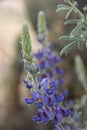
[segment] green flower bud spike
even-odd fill
[[[22,50],[24,63],[28,62],[26,63],[31,64],[33,59],[33,57],[32,50],[30,37],[28,29],[28,25],[25,23],[24,22],[22,29]]]
[[[38,25],[37,24],[38,34],[38,39],[41,43],[42,41],[43,46],[44,44],[45,46],[48,41],[47,34],[47,25],[45,15],[43,11],[41,11],[38,13],[38,17],[37,21]]]
[[[28,29],[28,25],[25,23],[24,22],[22,29],[22,50],[24,65],[24,69],[26,70],[27,74],[27,78],[30,84],[31,83],[34,87],[37,83],[37,78],[39,71],[39,66],[36,62],[35,64],[34,55],[32,52],[32,49],[30,37]]]

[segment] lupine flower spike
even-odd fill
[[[64,99],[64,95],[61,93],[57,91],[57,87],[55,81],[51,81],[49,77],[46,77],[44,78],[40,81],[38,81],[38,74],[40,70],[39,64],[37,64],[35,63],[32,51],[31,42],[30,38],[27,24],[25,24],[23,25],[22,34],[22,51],[23,55],[24,67],[27,72],[27,77],[24,81],[24,82],[26,86],[29,90],[29,97],[25,98],[25,102],[29,105],[33,104],[37,104],[36,105],[38,109],[37,114],[36,116],[33,116],[33,120],[38,123],[38,122],[42,122],[46,124],[49,122],[47,121],[52,121],[52,123],[54,126],[55,127],[54,130],[70,130],[70,127],[67,125],[65,125],[65,121],[66,117],[68,117],[71,113],[71,111],[67,108],[64,107],[62,103]]]

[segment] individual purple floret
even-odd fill
[[[71,130],[70,126],[68,125],[67,124],[64,128],[66,129],[63,130]]]
[[[58,126],[54,126],[56,127],[52,130],[62,130],[60,126],[56,125]]]

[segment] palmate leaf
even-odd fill
[[[71,7],[63,4],[61,4],[57,5],[57,7],[56,12],[63,11],[63,10],[67,10],[71,9]]]
[[[75,41],[74,41],[70,43],[63,48],[60,53],[61,57],[63,54],[66,54],[74,47],[78,44],[78,40],[77,40]]]

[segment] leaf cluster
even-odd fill
[[[87,7],[85,7],[83,8],[84,12],[84,14],[81,12],[80,11],[77,6],[78,6],[77,1],[73,0],[72,2],[69,0],[64,0],[65,2],[65,4],[59,4],[57,7],[57,12],[62,11],[66,11],[65,22],[64,24],[66,25],[69,24],[75,24],[75,26],[71,31],[69,36],[62,36],[61,35],[60,40],[69,41],[69,44],[67,45],[61,50],[60,55],[66,54],[67,53],[73,48],[76,46],[80,49],[82,50],[84,43],[87,47],[87,12],[86,14],[87,10]],[[77,19],[69,19],[69,17],[72,12],[73,12],[77,15]]]

